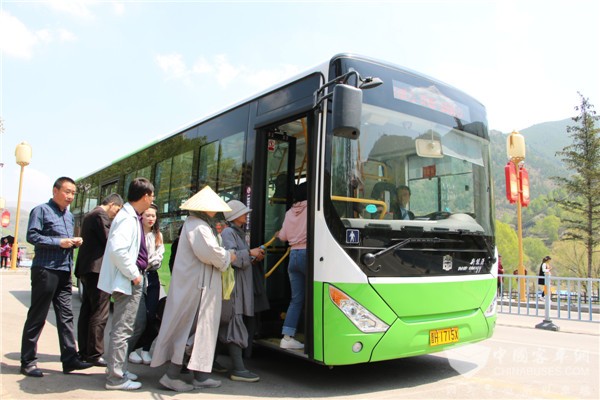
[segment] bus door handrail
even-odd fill
[[[384,217],[387,212],[387,204],[383,201],[379,200],[369,199],[355,198],[342,196],[332,195],[330,200],[336,201],[340,201],[360,203],[367,204],[374,204],[382,206],[382,211],[379,219],[384,219]]]
[[[289,246],[284,254],[270,270],[265,274],[265,278],[269,278],[270,276],[279,266],[285,259],[289,254],[291,250],[291,246],[290,248]]]
[[[270,270],[265,274],[265,278],[268,278],[279,266],[285,259],[289,254],[291,250],[291,246],[290,248],[289,246],[284,254]],[[261,247],[265,249],[266,249],[272,245],[273,243],[277,238],[277,234],[275,234],[268,242],[264,243]]]

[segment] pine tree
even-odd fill
[[[553,180],[570,194],[566,197],[553,200],[566,211],[562,217],[562,221],[566,229],[564,239],[579,241],[584,244],[587,254],[587,277],[592,277],[594,249],[600,244],[600,130],[596,126],[596,122],[600,119],[593,110],[594,106],[579,92],[580,104],[574,108],[579,114],[571,119],[576,123],[567,127],[567,132],[573,140],[572,144],[565,147],[560,151],[556,153],[564,163],[567,169],[571,171],[572,175],[565,177],[553,177]]]

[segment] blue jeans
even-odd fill
[[[284,335],[294,336],[300,317],[304,302],[305,292],[306,270],[307,260],[306,249],[300,249],[296,250],[292,250],[290,254],[290,259],[288,265],[288,271],[291,289],[291,299],[283,326],[282,333]]]

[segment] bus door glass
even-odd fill
[[[306,141],[308,133],[306,116],[279,125],[266,131],[266,140],[263,152],[266,156],[265,190],[264,237],[267,243],[281,229],[285,216],[286,211],[292,206],[294,186],[305,181],[307,172]],[[266,289],[270,304],[269,317],[263,313],[262,328],[262,333],[279,338],[283,321],[281,317],[287,310],[291,295],[287,266],[288,265],[287,244],[275,238],[267,248],[265,257]],[[301,320],[297,329],[302,330],[305,324]]]
[[[296,138],[283,133],[278,127],[267,132],[266,148],[263,153],[267,156],[266,168],[265,205],[264,237],[267,242],[280,230],[287,210],[292,205],[292,190],[294,179]],[[272,309],[278,309],[279,303],[286,304],[289,300],[289,285],[286,271],[287,259],[282,260],[286,251],[285,243],[275,239],[267,249],[265,257],[265,271],[268,275],[267,280],[267,292]]]

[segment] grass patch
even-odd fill
[[[171,244],[165,244],[165,251],[160,269],[159,268],[158,273],[161,285],[164,286],[165,293],[169,293],[168,292],[170,286],[171,274],[169,268],[168,262],[170,258],[171,252]]]

